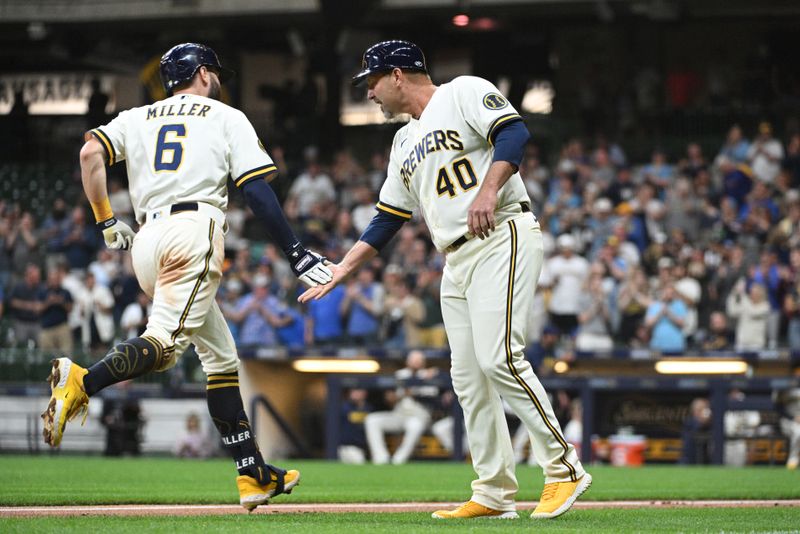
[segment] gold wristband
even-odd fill
[[[97,222],[101,222],[110,218],[113,217],[113,211],[112,211],[108,197],[104,197],[100,202],[90,202],[95,218]]]

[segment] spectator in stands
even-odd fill
[[[691,403],[687,417],[684,422],[682,434],[682,449],[680,463],[684,465],[705,464],[710,463],[711,455],[711,439],[710,435],[711,425],[711,412],[709,400],[703,398],[696,398]]]
[[[375,207],[374,195],[371,189],[365,186],[361,186],[356,188],[353,195],[355,203],[351,213],[353,226],[359,234],[365,230],[374,215]],[[377,191],[380,187],[378,185]]]
[[[687,144],[685,159],[680,160],[678,164],[678,174],[691,178],[695,178],[699,173],[699,172],[707,168],[707,163],[703,154],[701,146],[695,142]]]
[[[770,184],[774,182],[780,170],[780,165],[784,155],[784,151],[781,142],[772,136],[772,127],[769,122],[763,121],[758,125],[758,134],[749,148],[747,154],[747,160],[753,170],[754,175],[760,180],[762,180]]]
[[[5,248],[4,253],[8,255],[11,261],[12,274],[23,272],[28,264],[33,263],[39,264],[40,261],[38,233],[35,227],[34,217],[27,211],[22,213],[18,220],[12,220],[10,227],[5,240]]]
[[[769,318],[771,311],[764,286],[758,283],[752,283],[747,293],[745,280],[741,279],[727,299],[727,315],[737,321],[736,326],[735,347],[737,351],[761,350],[767,347],[767,334]]]
[[[660,191],[670,187],[674,178],[674,167],[668,163],[666,153],[659,149],[653,151],[650,163],[642,167],[640,174],[641,180],[646,181],[657,187]]]
[[[338,457],[341,462],[348,464],[364,464],[366,459],[367,441],[364,426],[365,419],[373,410],[367,398],[367,389],[354,388],[347,391],[347,398],[342,401],[340,416]]]
[[[795,133],[791,137],[787,145],[787,148],[785,156],[781,164],[782,169],[788,173],[788,186],[792,188],[797,188],[800,184],[800,134]]]
[[[786,468],[792,470],[797,469],[800,464],[800,388],[794,388],[777,393],[775,396],[777,410],[780,417],[780,423],[781,429],[789,441]]]
[[[787,192],[784,198],[784,206],[783,215],[785,215],[771,231],[768,244],[778,249],[783,256],[788,255],[789,251],[800,246],[800,192],[794,189]]]
[[[617,300],[617,305],[620,315],[620,319],[617,337],[620,342],[624,343],[633,338],[637,329],[642,323],[651,300],[649,294],[649,286],[647,278],[643,270],[639,267],[634,267],[627,272],[618,293]]]
[[[682,329],[686,319],[687,311],[684,302],[676,296],[674,286],[670,282],[661,288],[659,298],[650,304],[647,310],[645,318],[645,324],[652,332],[649,348],[662,352],[681,352],[685,350],[686,343]]]
[[[575,188],[572,179],[567,175],[563,174],[559,176],[556,187],[552,188],[545,204],[543,215],[545,219],[549,221],[549,228],[552,233],[557,234],[562,233],[566,226],[562,219],[570,216],[569,211],[579,209],[582,204],[582,198],[575,192]]]
[[[103,348],[111,342],[115,333],[115,325],[113,316],[114,298],[109,288],[97,283],[93,273],[87,272],[85,280],[85,290],[76,300],[81,309],[82,323],[81,338],[83,346],[93,349]]]
[[[589,274],[589,262],[584,258],[576,254],[576,240],[570,234],[565,234],[558,237],[557,242],[559,253],[546,261],[539,282],[540,288],[551,288],[551,295],[548,309],[550,314],[550,322],[558,328],[563,335],[572,336],[578,325],[578,315],[580,311],[579,297],[585,282]]]
[[[525,356],[532,366],[537,375],[547,375],[555,362],[559,357],[561,352],[559,345],[560,333],[557,327],[549,324],[544,326],[539,340],[527,345]]]
[[[419,342],[421,347],[438,348],[447,348],[447,339],[440,304],[440,292],[442,271],[438,268],[428,266],[417,276],[415,293],[422,303],[424,308],[424,315],[419,324]]]
[[[97,283],[107,287],[111,288],[112,282],[117,275],[119,270],[119,264],[116,252],[106,248],[103,248],[98,251],[96,259],[89,264],[88,270],[94,274]]]
[[[704,351],[715,351],[728,350],[732,348],[734,344],[734,340],[733,335],[728,326],[728,321],[726,315],[719,311],[715,311],[710,315],[708,332],[702,342],[701,347]]]
[[[240,346],[239,332],[240,328],[240,322],[233,319],[233,316],[237,314],[237,306],[244,289],[242,282],[238,278],[230,277],[225,282],[224,286],[218,293],[217,300],[223,315],[230,330],[236,346]]]
[[[637,187],[633,180],[633,174],[630,167],[626,166],[618,169],[616,178],[609,188],[602,195],[609,198],[615,207],[619,207],[623,203],[628,203],[634,198]]]
[[[42,350],[57,351],[61,355],[71,356],[73,345],[72,333],[68,321],[68,316],[73,306],[73,300],[71,294],[62,285],[66,273],[63,265],[57,264],[48,271],[46,287],[42,304],[40,341],[39,345]]]
[[[375,281],[375,275],[373,270],[366,268],[359,270],[355,278],[348,280],[345,291],[345,296],[341,303],[340,314],[346,324],[346,332],[348,341],[355,345],[374,345],[378,341],[384,302],[384,290],[381,284]]]
[[[9,311],[12,318],[11,331],[13,335],[13,343],[19,345],[37,345],[39,341],[41,311],[46,297],[46,290],[41,284],[41,270],[37,265],[29,264],[25,269],[24,279],[11,290],[9,297]]]
[[[123,187],[119,180],[113,178],[108,180],[108,184],[109,202],[114,213],[117,218],[130,225],[134,225],[134,214],[130,196],[127,188]],[[106,121],[102,120],[92,123],[93,125],[100,124],[105,124]]]
[[[239,299],[234,309],[228,311],[227,319],[239,324],[239,342],[244,350],[257,350],[258,348],[275,346],[277,341],[275,329],[281,323],[274,312],[275,299],[269,293],[268,287],[269,281],[265,275],[253,277],[253,287],[252,292],[246,294]]]
[[[278,321],[276,325],[276,333],[279,344],[285,347],[295,349],[304,347],[305,343],[305,318],[301,312],[293,306],[274,297],[275,307],[274,312],[277,317]]]
[[[64,225],[63,233],[54,243],[56,251],[65,253],[70,269],[86,269],[93,259],[98,249],[98,243],[100,232],[95,228],[86,224],[84,208],[80,205],[72,210],[69,224]]]
[[[396,281],[387,287],[387,295],[385,301],[385,308],[383,330],[384,346],[394,348],[409,348],[420,347],[420,325],[424,319],[425,309],[421,300],[410,291],[410,285],[406,277],[398,277]]]
[[[702,289],[698,280],[693,277],[688,275],[685,262],[679,262],[672,268],[672,278],[674,282],[676,297],[682,300],[686,308],[686,315],[682,329],[685,339],[692,340],[699,327],[699,321],[698,306],[700,302],[702,294]]]
[[[341,304],[345,297],[345,286],[338,286],[321,299],[310,301],[307,306],[305,334],[306,338],[306,345],[335,345],[341,343],[344,337],[343,323],[340,314]]]
[[[767,328],[767,347],[776,348],[780,324],[782,303],[781,298],[784,287],[784,279],[781,275],[782,268],[778,264],[777,252],[768,249],[761,252],[759,264],[753,268],[752,273],[748,278],[748,284],[756,283],[761,285],[766,289],[768,301],[770,306],[770,311]]]
[[[331,179],[323,170],[321,166],[315,159],[311,159],[307,164],[305,171],[296,178],[289,192],[289,199],[297,202],[298,212],[301,217],[308,217],[312,215],[312,207],[321,203],[330,203],[336,201],[336,192]]]
[[[426,382],[438,374],[437,368],[426,368],[426,359],[424,353],[416,349],[408,353],[405,367],[394,373],[399,387],[394,391],[387,391],[387,401],[393,408],[389,411],[373,412],[366,416],[364,425],[371,458],[374,464],[403,464],[409,460],[417,443],[431,421],[430,406],[438,397],[438,386],[425,384]],[[385,439],[385,432],[402,432],[403,436],[401,444],[390,458]]]
[[[743,163],[738,163],[723,157],[719,162],[719,168],[721,175],[723,187],[723,196],[732,198],[735,202],[736,207],[743,205],[747,196],[752,188],[753,182],[753,172],[751,168]]]
[[[185,432],[177,439],[173,447],[173,454],[180,458],[194,458],[201,459],[209,457],[212,451],[212,448],[207,436],[203,431],[198,414],[194,412],[190,412],[186,418]]]
[[[742,129],[737,125],[733,125],[730,129],[727,135],[726,140],[716,158],[718,165],[721,158],[725,158],[735,164],[747,162],[748,153],[750,146],[749,142],[743,136]]]
[[[121,316],[120,323],[125,339],[137,337],[143,334],[146,329],[147,321],[150,314],[150,298],[141,290],[137,296],[136,301],[126,306]]]
[[[587,352],[597,352],[610,351],[613,347],[613,342],[610,333],[610,326],[611,316],[607,300],[607,296],[603,289],[603,282],[602,275],[592,274],[589,278],[578,298],[578,306],[581,311],[578,315],[578,325],[576,340],[576,350]]]
[[[793,283],[785,296],[783,306],[784,314],[788,321],[787,330],[788,344],[790,349],[795,350],[800,350],[800,277],[797,277],[797,273],[794,273],[795,278]]]

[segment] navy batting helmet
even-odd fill
[[[398,40],[390,40],[378,43],[370,47],[364,54],[362,61],[362,70],[352,78],[353,85],[357,85],[364,81],[370,74],[389,71],[397,68],[408,70],[413,70],[427,73],[426,61],[422,50],[416,45],[408,41]]]
[[[210,67],[218,72],[221,81],[231,76],[234,72],[222,67],[216,54],[211,48],[203,44],[191,43],[183,43],[173,47],[162,56],[160,63],[160,73],[162,82],[167,92],[171,93],[174,88],[191,79],[201,66]]]

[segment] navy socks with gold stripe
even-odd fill
[[[253,435],[240,394],[238,372],[213,374],[208,376],[207,397],[208,409],[214,423],[221,435],[224,448],[229,451],[240,475],[247,475],[256,479],[260,484],[265,485],[271,481],[269,473],[271,467],[265,464]]]
[[[84,378],[84,387],[87,395],[91,396],[110,385],[143,375],[161,367],[172,357],[172,349],[164,349],[156,339],[151,337],[136,337],[115,345],[102,360],[91,366]]]

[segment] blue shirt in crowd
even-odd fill
[[[650,348],[656,350],[663,352],[680,352],[685,350],[685,340],[681,328],[665,316],[662,316],[653,327],[650,344]],[[687,309],[685,305],[681,300],[675,299],[668,304],[671,315],[677,318],[685,319],[687,314]],[[651,304],[648,308],[646,315],[646,320],[659,314],[664,306],[664,302],[658,301]]]

